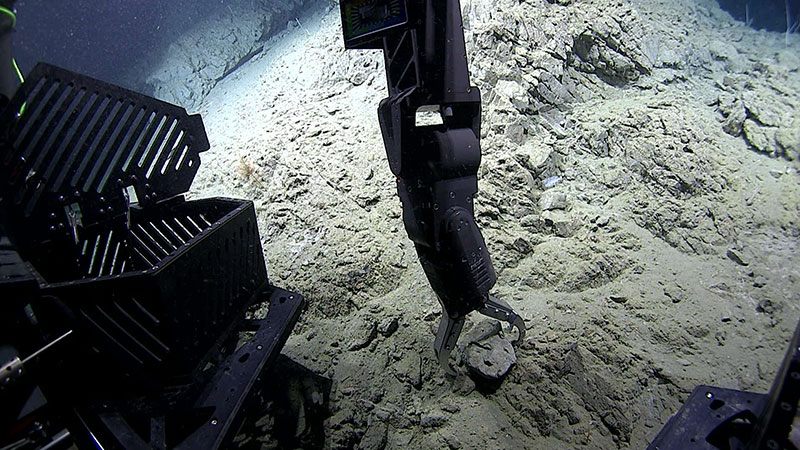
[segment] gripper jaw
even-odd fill
[[[511,341],[514,346],[521,344],[525,336],[526,328],[523,319],[505,302],[495,297],[490,295],[484,306],[478,312],[491,318],[506,322],[509,324],[508,332],[510,333],[513,328],[516,328],[518,332],[517,338]]]
[[[439,363],[445,373],[451,376],[456,376],[457,374],[450,365],[450,356],[456,345],[464,324],[464,317],[454,318],[448,315],[446,308],[442,316],[434,343],[434,352]],[[476,311],[491,318],[506,322],[510,325],[506,332],[510,334],[513,329],[517,329],[517,338],[512,341],[512,345],[516,347],[524,340],[526,330],[524,322],[520,316],[505,302],[490,295],[483,307]]]
[[[449,375],[456,376],[456,372],[450,367],[449,360],[452,351],[455,347],[463,327],[464,323],[464,317],[454,319],[449,316],[445,310],[441,319],[434,343],[434,350],[437,360],[444,371]]]

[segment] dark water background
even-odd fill
[[[156,58],[167,45],[203,18],[216,14],[229,13],[226,5],[235,1],[251,3],[251,0],[193,0],[189,1],[165,0],[17,0],[16,6],[18,13],[17,32],[14,37],[15,55],[23,73],[27,73],[39,61],[43,61],[130,88],[137,88],[135,71],[147,66],[148,62]]]
[[[787,28],[787,9],[788,9],[792,24],[800,20],[800,0],[718,0],[718,3],[736,19],[745,22],[747,18],[748,4],[749,6],[749,18],[751,21],[751,26],[756,29],[764,29],[779,32],[785,32]]]
[[[36,62],[44,61],[97,78],[137,90],[143,90],[146,73],[137,76],[138,72],[146,72],[149,63],[157,59],[168,44],[204,18],[228,13],[228,5],[255,6],[261,1],[282,1],[278,0],[121,0],[17,0],[18,24],[15,36],[15,55],[24,74],[32,69]],[[717,0],[736,19],[745,21],[748,3],[753,27],[782,32],[786,30],[786,0]],[[787,0],[792,22],[800,20],[800,0]]]

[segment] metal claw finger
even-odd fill
[[[449,363],[449,357],[456,344],[464,324],[464,318],[454,319],[449,316],[446,311],[443,311],[443,315],[441,319],[434,344],[434,350],[437,358],[441,366],[447,374],[455,376],[456,372],[451,367]]]
[[[512,342],[513,345],[517,345],[523,341],[526,331],[524,322],[520,316],[504,301],[490,295],[484,306],[477,311],[482,314],[495,319],[509,323],[511,328],[517,328],[518,332],[518,338]]]

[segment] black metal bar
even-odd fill
[[[276,357],[288,338],[298,318],[305,300],[302,296],[277,288],[272,287],[265,294],[269,295],[269,314],[261,322],[259,329],[252,340],[240,348],[228,358],[211,383],[211,388],[202,394],[196,408],[215,407],[214,415],[211,420],[179,445],[179,448],[191,449],[198,448],[218,448],[228,439],[238,411],[264,367]]]
[[[775,450],[795,447],[788,441],[800,397],[800,321],[768,395],[708,386],[697,386],[678,413],[669,420],[650,445],[647,450],[709,450],[766,449]]]

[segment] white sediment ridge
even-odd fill
[[[263,44],[263,50],[195,98],[213,146],[203,157],[191,195],[244,197],[255,201],[271,282],[307,296],[309,305],[283,353],[332,382],[330,415],[323,423],[326,448],[644,448],[699,383],[766,393],[800,314],[800,38],[787,47],[784,34],[752,30],[730,18],[714,1],[462,0],[472,79],[483,93],[482,160],[475,211],[499,276],[494,292],[525,317],[527,340],[514,352],[516,362],[496,391],[478,390],[467,369],[470,327],[486,327],[481,316],[471,315],[453,361],[460,376],[447,380],[430,348],[441,311],[404,230],[394,180],[385,157],[376,114],[378,101],[387,95],[381,54],[368,51],[344,51],[336,4],[290,23],[290,28]],[[257,434],[243,438],[270,442],[274,421],[264,420]],[[296,428],[300,441],[314,425],[305,421]]]

